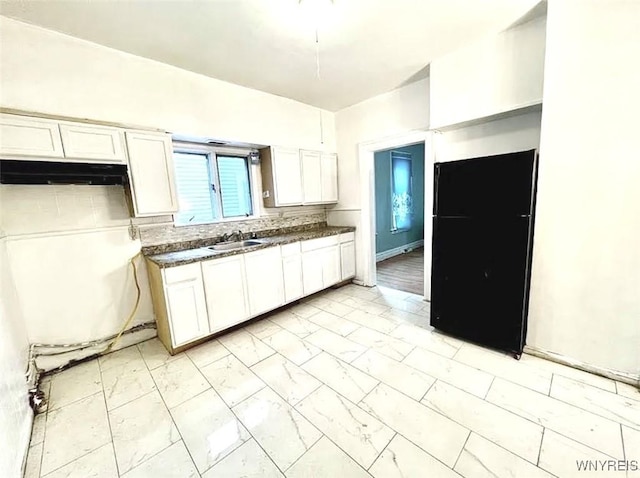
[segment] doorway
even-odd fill
[[[375,153],[405,146],[420,144],[424,146],[424,189],[423,210],[427,220],[423,220],[423,239],[428,248],[423,248],[423,289],[421,294],[425,300],[430,300],[431,282],[430,284],[432,226],[431,215],[432,205],[433,163],[432,132],[424,131],[414,131],[388,138],[359,144],[360,183],[361,187],[361,211],[360,234],[361,257],[365,260],[362,266],[362,285],[374,287],[377,283],[376,236],[375,158]]]
[[[425,146],[423,142],[415,144],[374,152],[375,215],[376,225],[375,231],[376,281],[377,285],[422,296],[424,292],[424,204],[425,186],[424,182],[425,154]]]

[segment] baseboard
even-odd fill
[[[640,387],[640,375],[636,375],[592,365],[552,352],[535,347],[525,345],[524,352],[531,355],[561,364],[587,372],[632,385],[636,387]]]
[[[69,352],[52,355],[47,354],[47,347],[41,348],[41,355],[38,355],[35,362],[39,370],[45,374],[63,369],[78,362],[93,358],[104,351],[107,345],[113,337],[108,337],[95,340],[95,345],[78,350],[71,349]],[[155,326],[155,321],[151,322],[146,322],[130,328],[122,336],[116,345],[111,350],[115,351],[148,340],[156,336],[157,332]],[[50,350],[54,352],[58,352],[55,348]]]
[[[376,254],[376,263],[384,260],[424,246],[424,239],[416,241],[385,251]]]

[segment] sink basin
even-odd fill
[[[211,249],[217,251],[233,250],[248,247],[254,246],[262,244],[262,241],[252,240],[242,240],[244,241],[229,242],[225,242],[219,243],[209,247]]]

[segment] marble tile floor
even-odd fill
[[[157,339],[129,347],[45,378],[42,386],[49,399],[49,410],[35,419],[27,462],[26,477],[62,478],[119,477],[233,478],[242,477],[471,477],[640,477],[633,464],[640,462],[640,392],[633,387],[524,354],[520,361],[434,332],[428,325],[429,304],[416,295],[380,287],[371,289],[350,285],[326,291],[176,356],[169,356]],[[577,460],[617,463],[618,471],[578,471]]]

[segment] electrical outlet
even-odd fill
[[[271,191],[267,190],[262,192],[264,193],[262,194],[263,198],[269,198],[270,196],[270,192]]]

